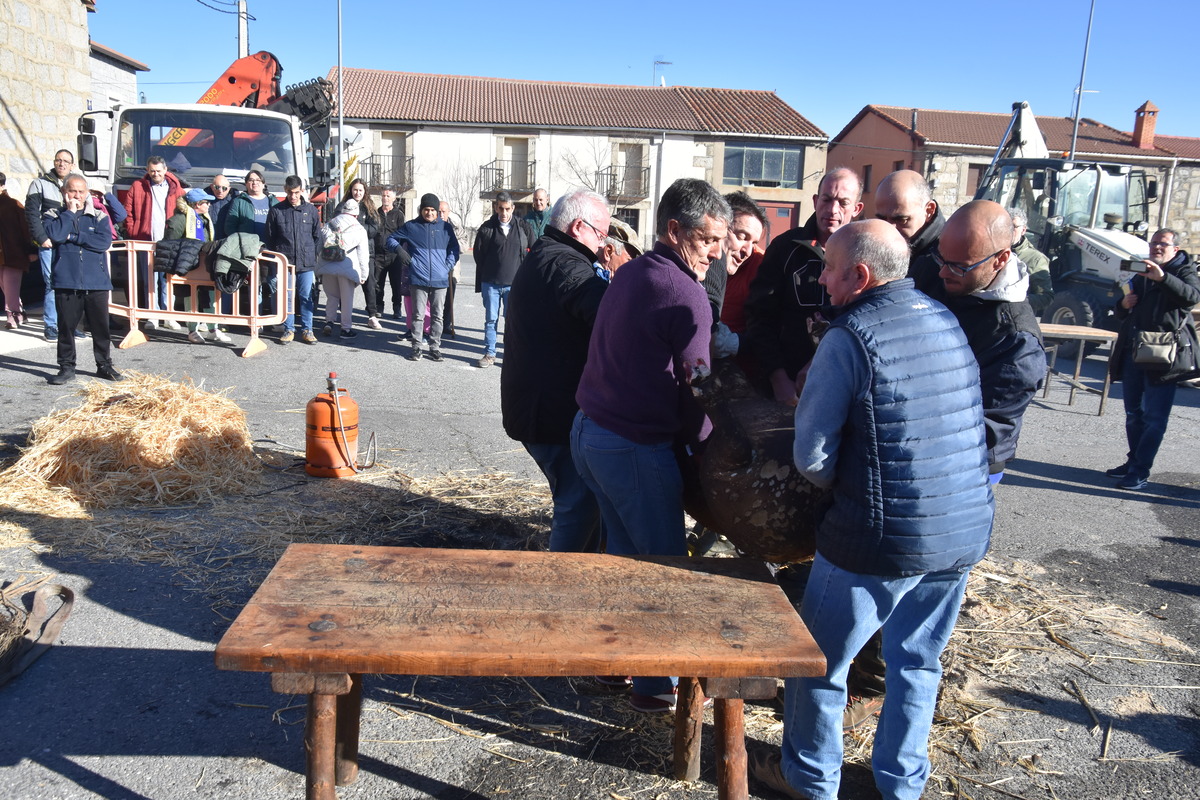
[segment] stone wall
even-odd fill
[[[1165,228],[1169,227],[1178,231],[1183,235],[1182,246],[1195,256],[1200,250],[1200,165],[1176,167]],[[1159,177],[1160,190],[1166,187],[1164,178]],[[1157,221],[1157,214],[1152,214],[1152,220]]]
[[[91,92],[87,8],[80,0],[0,0],[0,170],[7,175],[10,194],[22,200],[30,181],[39,173],[50,168],[54,152],[59,149],[75,150],[78,117],[86,108]]]

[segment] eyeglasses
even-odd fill
[[[214,192],[226,192],[230,190],[230,187],[226,186],[213,186],[211,187]]]
[[[592,229],[598,236],[601,242],[608,238],[608,234],[607,230],[601,230],[601,229],[585,219],[580,218],[580,221]]]
[[[1009,248],[1001,248],[1001,249],[974,263],[964,266],[957,263],[949,262],[944,259],[938,250],[934,250],[932,257],[939,269],[944,266],[953,274],[959,277],[964,277],[967,273],[988,262]]]

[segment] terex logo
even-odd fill
[[[1078,244],[1090,254],[1107,264],[1111,261],[1111,255],[1093,244],[1084,239],[1080,239]]]

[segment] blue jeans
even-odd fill
[[[887,665],[886,694],[875,737],[872,764],[876,785],[883,797],[899,800],[919,800],[930,772],[927,745],[941,674],[940,656],[952,632],[966,586],[968,571],[947,571],[901,578],[852,573],[835,566],[817,553],[801,605],[801,616],[827,661],[827,673],[821,677],[786,680],[784,740],[782,746],[782,771],[792,787],[813,800],[836,800],[843,761],[842,717],[847,699],[846,680],[851,661],[877,629],[882,628],[882,654]]]
[[[1150,382],[1148,373],[1133,362],[1133,347],[1128,347],[1121,375],[1126,421],[1125,427],[1129,450],[1127,455],[1128,475],[1143,480],[1148,479],[1156,456],[1166,431],[1177,387],[1175,383],[1156,385]]]
[[[507,310],[507,302],[510,286],[483,282],[481,288],[485,314],[485,320],[484,341],[486,354],[494,356],[496,352],[497,334],[497,327],[501,306],[503,306],[505,317]]]
[[[52,270],[53,248],[39,248],[38,253],[42,276],[45,284],[45,291],[43,307],[43,320],[45,329],[57,328],[58,319],[56,307],[55,292],[53,287]]]
[[[687,556],[683,501],[683,480],[670,442],[649,445],[636,443],[610,431],[578,412],[574,421],[571,434],[571,451],[580,474],[596,496],[604,525],[607,552],[617,555],[646,555]],[[670,693],[674,681],[670,678],[635,677],[633,690],[639,694],[650,695]]]
[[[301,323],[301,330],[311,331],[314,311],[314,302],[313,289],[315,285],[315,272],[311,271],[296,272],[295,278],[296,282],[296,295],[299,303]],[[284,330],[293,333],[295,316],[292,308],[284,319]]]
[[[596,499],[579,474],[567,445],[522,443],[547,478],[553,499],[553,515],[548,549],[554,552],[598,552],[600,543],[600,514]]]

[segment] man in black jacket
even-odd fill
[[[296,267],[296,295],[301,317],[300,340],[307,344],[316,344],[317,340],[312,330],[314,302],[313,293],[317,253],[322,243],[320,214],[318,209],[303,197],[303,180],[295,175],[285,178],[285,201],[272,207],[268,214],[265,232],[267,249],[281,253]],[[279,339],[279,344],[287,344],[295,338],[294,328],[295,308],[289,308],[284,321],[284,331]]]
[[[474,245],[474,255],[476,262],[476,275],[475,292],[481,293],[485,310],[484,355],[476,362],[479,368],[491,367],[496,361],[497,328],[502,306],[507,310],[507,300],[512,282],[531,245],[535,240],[531,227],[524,219],[514,218],[514,205],[511,194],[501,190],[493,202],[494,215],[478,229]]]
[[[594,192],[579,189],[556,202],[543,238],[538,239],[516,273],[509,294],[505,338],[505,356],[501,379],[502,420],[507,435],[523,444],[547,477],[555,505],[549,545],[552,551],[579,552],[599,549],[599,509],[595,498],[577,472],[570,452],[569,433],[578,407],[575,396],[587,356],[591,332],[599,305],[608,285],[592,267],[605,242],[611,218],[605,199]]]
[[[824,245],[835,230],[856,218],[863,209],[861,182],[856,172],[840,166],[824,175],[814,198],[815,212],[804,225],[775,237],[769,245],[750,289],[746,304],[747,324],[745,339],[765,376],[769,379],[769,392],[779,402],[795,407],[803,379],[803,371],[815,352],[814,324],[819,323],[820,311],[827,301],[825,290],[818,282],[824,261]]]
[[[938,274],[939,268],[933,257],[945,220],[926,180],[918,172],[911,170],[899,170],[888,175],[877,185],[874,197],[877,218],[893,225],[905,239],[910,249],[910,264],[908,277],[913,278],[917,289],[927,292],[939,282]]]
[[[375,250],[375,265],[376,308],[381,314],[385,307],[386,281],[391,283],[392,295],[391,300],[392,318],[398,320],[402,319],[402,273],[409,257],[407,251],[400,249],[394,252],[388,252],[386,246],[387,238],[405,223],[401,207],[396,202],[396,191],[391,187],[385,187],[381,192],[380,221],[378,229]]]

